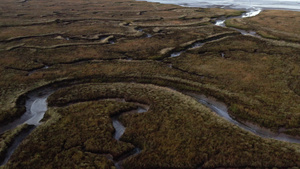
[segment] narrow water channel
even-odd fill
[[[8,148],[7,153],[5,157],[1,163],[0,161],[0,166],[4,165],[8,162],[14,151],[25,138],[37,127],[33,125],[28,129],[29,130],[24,131],[21,133],[16,137],[15,138],[11,146]]]
[[[25,103],[26,111],[21,117],[10,123],[0,128],[0,135],[7,131],[15,129],[18,125],[26,124],[30,125],[30,129],[22,132],[17,136],[12,144],[8,149],[5,158],[0,161],[0,167],[6,164],[15,150],[19,145],[34,129],[40,125],[40,122],[44,116],[44,115],[48,108],[47,103],[47,98],[58,89],[49,88],[45,88],[37,90],[32,91],[27,94]],[[124,125],[119,121],[119,117],[123,114],[128,113],[144,113],[149,110],[149,106],[137,103],[134,103],[139,107],[135,110],[125,112],[112,117],[112,122],[115,129],[114,137],[118,142],[126,130]],[[142,151],[136,147],[130,152],[125,154],[121,157],[116,160],[110,159],[114,162],[116,169],[122,169],[121,165],[122,161],[131,156],[136,155]],[[125,100],[122,101],[125,102]]]
[[[216,26],[227,27],[225,23],[225,22],[227,19],[242,18],[247,18],[256,16],[262,12],[262,10],[263,9],[257,8],[251,7],[253,8],[248,9],[248,11],[244,13],[240,16],[236,16],[225,18],[221,18],[216,20],[215,24]],[[239,32],[243,35],[253,36],[258,37],[262,37],[260,36],[254,31],[248,31],[240,29],[234,28],[229,28],[235,30]]]
[[[263,9],[257,8],[250,8],[252,9],[248,9],[248,11],[239,16],[235,16],[226,18],[222,17],[216,20],[215,25],[217,26],[226,27],[225,22],[228,19],[238,18],[242,18],[253,17],[259,14],[262,10]],[[189,47],[189,48],[179,51],[172,52],[169,57],[172,58],[180,56],[183,53],[190,49],[192,49],[200,47],[209,42],[211,42],[217,40],[216,38],[210,38],[206,40],[203,40],[203,42],[196,42]],[[255,31],[246,31],[241,29],[233,28],[229,28],[235,30],[239,32],[243,35],[251,36],[260,37]],[[219,37],[218,39],[222,38],[223,37]]]
[[[43,89],[34,91],[29,93],[25,104],[26,108],[26,113],[18,119],[11,123],[1,128],[1,132],[3,133],[16,127],[21,124],[28,123],[26,124],[32,125],[32,129],[22,133],[16,138],[12,146],[10,147],[5,159],[4,160],[1,165],[5,165],[14,151],[18,146],[31,132],[35,128],[40,125],[40,121],[43,117],[47,109],[47,98],[55,91],[51,88],[46,88],[48,89]],[[230,116],[228,112],[225,104],[218,101],[210,97],[206,97],[206,96],[188,92],[183,93],[196,99],[200,103],[210,108],[214,112],[225,119],[229,122],[237,126],[258,136],[265,138],[269,138],[277,140],[282,141],[293,143],[300,143],[300,139],[295,138],[284,134],[276,133],[258,126],[252,125],[247,125],[237,121]],[[138,109],[129,112],[125,112],[116,116],[112,116],[113,125],[115,129],[115,133],[113,137],[117,140],[120,140],[126,129],[120,121],[118,120],[120,116],[125,113],[143,113],[147,112],[149,108],[148,106],[139,104]],[[126,154],[122,157],[115,161],[113,160],[117,168],[120,169],[120,165],[122,161],[130,156],[135,155],[142,151],[136,147],[133,151]]]
[[[2,134],[7,131],[14,129],[18,126],[22,124],[26,124],[30,125],[30,129],[25,131],[21,133],[17,136],[12,144],[8,149],[4,160],[0,161],[1,165],[0,166],[5,165],[8,161],[15,150],[18,146],[33,130],[34,129],[40,125],[40,122],[44,115],[47,110],[47,98],[55,91],[51,88],[46,88],[48,89],[43,89],[35,91],[33,91],[27,94],[27,98],[25,103],[26,111],[21,117],[10,123],[0,128],[0,134]]]
[[[120,115],[125,114],[123,113],[119,115],[117,115],[112,117],[113,127],[115,128],[115,132],[113,137],[117,140],[121,140],[120,139],[124,133],[125,131],[125,127],[123,125],[118,119],[120,116]],[[132,111],[128,112],[124,112],[127,113],[144,113],[148,111],[149,107],[145,105],[142,105],[137,103],[137,105],[139,105],[137,110]]]
[[[138,109],[132,111],[126,112],[123,113],[112,117],[113,125],[115,132],[113,137],[114,137],[118,142],[124,133],[126,129],[124,125],[118,120],[121,115],[128,113],[144,113],[148,111],[149,110],[149,106],[140,104],[137,103],[138,107]],[[114,162],[116,169],[122,169],[122,167],[121,165],[123,160],[127,159],[129,157],[139,154],[141,151],[141,149],[137,147],[136,146],[133,150],[128,153],[125,154],[116,160],[111,160]]]
[[[263,138],[267,138],[282,141],[293,143],[297,143],[300,144],[300,138],[296,138],[282,133],[271,132],[273,131],[258,126],[250,123],[245,124],[234,119],[229,115],[227,107],[224,103],[218,101],[214,98],[212,97],[208,97],[204,95],[200,95],[200,94],[186,92],[185,94],[191,96],[197,100],[200,103],[211,109],[214,112],[231,123],[243,129]]]
[[[47,98],[54,92],[53,89],[49,88],[47,89],[43,89],[39,91],[34,91],[27,94],[27,98],[25,103],[26,111],[21,117],[10,123],[0,128],[0,134],[1,134],[7,131],[15,128],[20,125],[25,123],[31,125],[38,126],[40,121],[43,117],[45,113],[47,110]]]

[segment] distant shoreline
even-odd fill
[[[200,4],[203,2],[193,2],[185,3],[187,2],[178,3],[175,2],[176,0],[165,2],[167,1],[159,0],[136,0],[139,1],[156,2],[164,4],[172,4],[181,6],[186,7],[192,7],[211,8],[219,8],[230,9],[243,10],[247,10],[255,8],[265,10],[277,10],[292,11],[296,11],[300,12],[300,2],[296,3],[298,4],[292,4],[295,6],[290,5],[282,5],[277,7],[270,7],[273,6],[269,4],[261,5],[255,5],[255,4],[250,6],[242,4],[243,5],[235,4],[224,4],[218,3],[220,4],[214,4],[210,2],[208,3],[204,2],[206,3]],[[299,7],[297,8],[290,8],[287,6],[294,7]],[[275,6],[277,4],[273,5]],[[287,7],[285,8],[284,6],[285,6]]]

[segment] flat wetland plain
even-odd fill
[[[0,168],[171,168],[300,168],[300,144],[292,143],[259,137],[232,124],[209,109],[190,96],[183,94],[187,91],[213,97],[227,105],[230,116],[241,123],[262,128],[280,135],[287,135],[300,140],[300,12],[273,10],[265,10],[255,17],[247,18],[233,18],[226,21],[227,28],[214,25],[217,19],[241,15],[244,11],[229,9],[189,7],[129,0],[69,0],[65,1],[53,0],[49,1],[33,0],[2,0],[0,6],[0,128],[20,118],[26,110],[25,104],[29,99],[30,93],[37,93],[50,89],[54,92],[47,98],[48,108],[42,120],[14,151],[8,162]],[[16,138],[32,129],[31,125],[24,124],[0,134],[0,163],[5,159]],[[119,141],[114,138],[113,118],[116,117],[126,128]],[[231,27],[256,32],[259,36],[246,36]],[[150,109],[143,113],[133,113],[141,105],[147,105]],[[137,154],[132,151],[140,150]]]

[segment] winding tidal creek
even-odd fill
[[[48,88],[44,88],[30,92],[25,96],[26,100],[25,103],[26,111],[21,117],[10,123],[0,128],[0,134],[10,130],[14,129],[20,125],[24,124],[28,124],[30,127],[30,129],[20,133],[15,139],[12,145],[8,149],[4,160],[2,161],[1,166],[6,164],[15,150],[22,141],[37,127],[41,124],[41,120],[43,119],[44,115],[48,108],[47,101],[48,97],[58,89],[54,89],[50,87]],[[119,114],[112,117],[112,121],[115,132],[113,138],[119,141],[126,129],[123,124],[119,121],[119,117],[124,114],[129,113],[144,113],[149,110],[149,106],[143,104],[135,103],[138,107],[137,109]],[[142,151],[136,146],[133,150],[125,154],[116,160],[108,158],[113,161],[117,169],[121,169],[121,162],[127,158],[136,155]],[[126,102],[123,98],[122,102]]]
[[[120,116],[126,113],[145,113],[149,110],[149,106],[136,103],[138,105],[138,109],[131,111],[122,113],[118,115],[112,117],[113,126],[115,130],[114,136],[113,136],[118,142],[124,133],[126,129],[124,125],[118,120]],[[131,156],[133,156],[139,154],[141,151],[141,149],[137,147],[136,146],[133,150],[128,153],[127,153],[122,156],[117,160],[110,159],[114,162],[116,168],[118,169],[122,169],[121,165],[122,161]],[[124,101],[125,103],[125,100]]]
[[[239,16],[235,16],[226,18],[222,17],[216,20],[215,25],[228,28],[225,24],[225,21],[228,19],[241,18],[253,17],[259,14],[262,10],[259,8],[250,8],[252,9],[248,9],[248,11]],[[179,51],[172,52],[169,57],[171,58],[180,56],[183,53],[188,50],[201,47],[205,44],[217,40],[223,37],[218,37],[220,38],[210,38],[203,41],[197,42],[196,42],[189,47],[189,48]],[[258,38],[262,38],[254,31],[246,31],[241,29],[233,28],[229,28],[241,33],[242,35],[258,37]],[[222,57],[224,57],[223,55],[222,53]]]
[[[44,88],[39,90],[35,90],[27,94],[25,106],[26,106],[26,112],[20,118],[9,124],[1,128],[1,133],[15,128],[19,125],[26,123],[32,126],[30,130],[23,132],[16,138],[14,142],[9,148],[5,158],[1,165],[5,165],[7,163],[14,151],[23,140],[37,127],[41,124],[40,122],[48,108],[47,103],[47,98],[56,91],[51,88]],[[205,106],[209,108],[218,115],[222,117],[229,122],[235,125],[260,137],[267,138],[293,143],[300,143],[300,139],[294,138],[290,136],[283,134],[271,132],[272,131],[253,125],[247,125],[236,120],[232,118],[229,114],[227,110],[227,106],[223,103],[218,101],[214,98],[205,96],[200,94],[187,92],[183,92],[183,93],[192,97]],[[137,103],[134,103],[138,105],[138,109],[127,112],[122,113],[118,115],[112,117],[112,121],[115,132],[113,138],[119,141],[126,129],[122,123],[118,120],[121,115],[127,113],[145,113],[149,110],[149,106]],[[137,147],[130,152],[124,155],[117,160],[110,158],[115,164],[116,168],[121,169],[121,165],[122,161],[131,156],[139,154],[142,150]],[[122,101],[125,102],[125,100]]]
[[[3,165],[7,163],[14,151],[18,146],[35,128],[40,125],[40,122],[48,108],[47,107],[47,99],[54,91],[54,90],[50,88],[46,88],[48,89],[44,89],[30,92],[26,95],[26,103],[25,101],[26,112],[19,118],[14,121],[13,122],[1,127],[0,130],[0,134],[2,134],[7,131],[14,129],[20,125],[23,124],[27,124],[31,126],[31,129],[23,132],[18,136],[15,139],[13,143],[9,148],[6,154],[5,158],[2,162],[1,165]]]
[[[195,93],[188,93],[188,92],[184,94],[186,94],[193,97],[194,98],[200,103],[211,109],[214,112],[221,117],[225,119],[229,122],[239,127],[256,135],[265,138],[267,138],[282,141],[293,143],[297,143],[300,144],[300,139],[289,136],[285,134],[280,133],[276,133],[269,130],[250,123],[243,123],[236,120],[229,115],[227,106],[223,103],[218,101],[214,98],[212,97],[208,97],[204,95],[200,95]]]

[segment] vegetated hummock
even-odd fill
[[[181,7],[174,5],[123,0],[93,0],[51,1],[29,0],[25,1],[3,0],[0,7],[0,124],[5,125],[24,114],[24,103],[27,93],[35,89],[47,86],[59,89],[48,98],[49,108],[41,125],[28,136],[16,150],[11,159],[3,168],[115,168],[112,159],[116,160],[136,147],[142,149],[141,153],[127,158],[121,163],[124,168],[247,168],[287,168],[300,166],[299,145],[261,138],[238,128],[218,116],[190,97],[179,92],[182,90],[200,93],[215,97],[227,104],[231,115],[238,121],[250,123],[278,132],[300,137],[300,72],[299,25],[296,24],[299,12],[281,11],[264,11],[256,17],[226,21],[227,25],[250,30],[254,30],[264,38],[244,36],[232,29],[213,25],[217,17],[239,16],[243,11],[213,8],[209,9]],[[111,117],[116,114],[136,109],[135,102],[150,105],[149,111],[142,114],[122,114],[120,120],[126,127],[126,131],[119,142],[113,138],[114,130]],[[25,125],[4,133],[0,136],[1,160],[14,139],[27,128]],[[194,42],[207,42],[201,48],[188,49]],[[179,57],[169,58],[170,53],[184,51]],[[119,102],[113,98],[125,98],[126,102]]]

